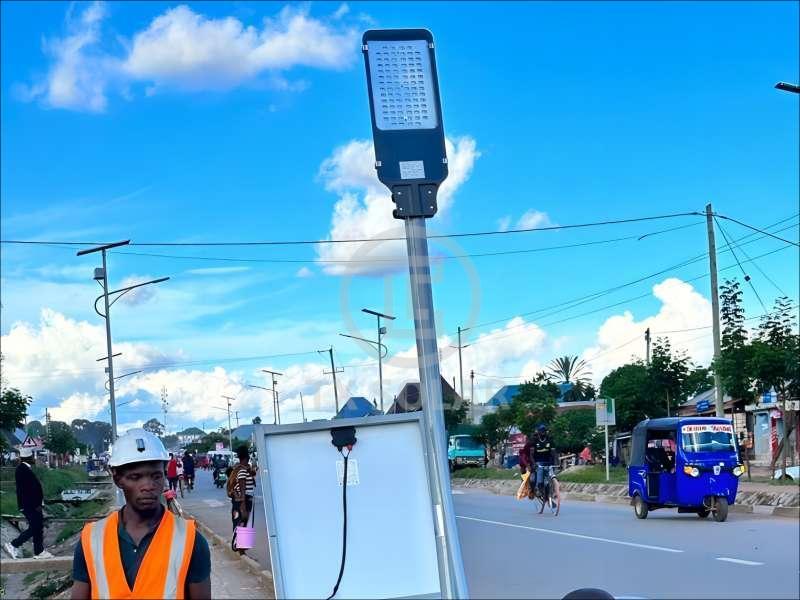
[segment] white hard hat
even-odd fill
[[[20,458],[29,458],[33,456],[33,452],[31,448],[21,448],[20,451]]]
[[[138,428],[129,430],[126,434],[118,438],[113,446],[108,464],[111,468],[133,463],[152,461],[168,461],[168,455],[162,442],[157,436],[142,429]]]

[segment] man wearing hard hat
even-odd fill
[[[103,519],[85,526],[74,554],[72,599],[114,598],[185,598],[191,600],[210,598],[210,552],[207,542],[196,529],[194,521],[184,519],[165,509],[161,501],[165,481],[164,470],[168,455],[159,438],[143,429],[133,429],[116,440],[109,460],[114,482],[125,494],[126,506]]]

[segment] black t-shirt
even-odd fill
[[[536,464],[553,464],[553,449],[552,442],[549,436],[545,436],[541,438],[537,436],[533,441],[531,450],[532,458]]]

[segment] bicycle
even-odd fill
[[[544,467],[544,483],[540,486],[538,480],[534,492],[534,496],[540,506],[538,514],[542,514],[546,505],[549,509],[554,516],[558,516],[560,509],[561,498],[559,482],[555,473],[555,467],[551,465]]]

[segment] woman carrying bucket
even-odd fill
[[[257,470],[249,464],[249,452],[247,446],[243,445],[237,449],[237,455],[239,462],[233,469],[228,480],[228,494],[231,499],[233,531],[232,548],[243,555],[245,549],[252,548],[254,544],[255,530],[253,526],[248,527],[248,522],[253,511],[253,502],[255,487],[255,477]]]

